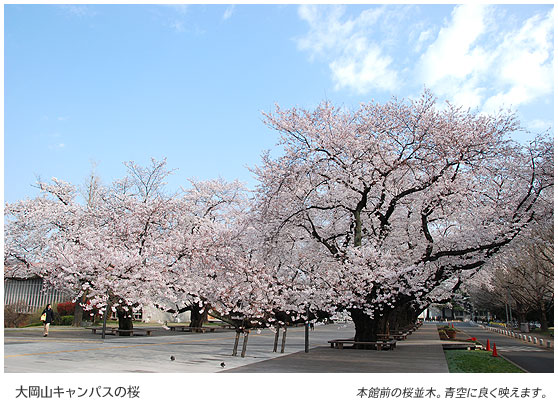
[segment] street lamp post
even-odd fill
[[[305,328],[305,353],[308,353],[309,351],[309,308],[307,305],[306,313],[307,321],[306,319]]]
[[[511,327],[511,324],[513,320],[512,317],[511,300],[510,291],[508,285],[507,292],[507,298],[509,314],[509,325],[507,326]],[[507,312],[506,315],[508,316]]]

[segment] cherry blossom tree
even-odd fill
[[[172,313],[179,313],[191,310],[191,326],[198,327],[202,325],[215,300],[214,291],[219,289],[218,285],[221,281],[224,269],[222,262],[230,261],[230,244],[235,240],[230,236],[232,228],[238,225],[248,205],[247,191],[239,181],[226,182],[222,179],[204,181],[190,180],[189,186],[174,203],[175,211],[172,226],[169,230],[163,271],[166,287],[152,293],[160,297],[157,306]]]
[[[408,103],[394,99],[386,104],[368,103],[353,111],[339,109],[326,102],[313,111],[293,109],[266,115],[267,124],[279,132],[283,154],[275,159],[265,153],[262,165],[253,169],[260,183],[253,197],[239,182],[190,180],[188,187],[170,195],[165,189],[166,162],[153,160],[147,168],[127,162],[127,176],[106,187],[93,180],[85,201],[79,199],[74,185],[54,179],[50,184],[40,183],[41,197],[6,205],[5,260],[18,260],[56,286],[87,302],[85,308],[112,309],[118,312],[121,328],[131,329],[131,312],[151,303],[170,312],[192,311],[192,325],[200,326],[209,310],[239,326],[262,327],[306,320],[309,311],[313,317],[347,310],[356,324],[356,341],[369,341],[399,323],[411,323],[427,304],[449,300],[458,288],[541,216],[552,214],[553,146],[549,136],[538,136],[528,145],[519,145],[509,137],[523,131],[511,112],[491,116],[467,111],[449,104],[439,109],[434,97],[427,92],[420,98]]]
[[[427,90],[419,99],[406,102],[395,99],[384,104],[368,103],[353,111],[336,108],[327,101],[312,111],[297,109],[283,110],[278,107],[274,114],[266,114],[266,124],[279,132],[282,155],[276,158],[264,154],[261,166],[254,169],[259,181],[257,203],[270,242],[292,243],[310,263],[314,286],[309,289],[315,305],[326,310],[348,310],[355,324],[357,341],[370,341],[400,320],[409,321],[433,300],[444,299],[444,294],[451,293],[466,278],[478,270],[541,214],[552,212],[540,198],[553,187],[553,141],[547,136],[539,136],[526,146],[516,143],[511,136],[523,131],[513,114],[502,112],[493,116],[471,112],[447,103],[444,108],[438,108],[435,98]],[[307,275],[297,272],[301,278],[308,279]]]
[[[146,305],[153,305],[170,312],[192,311],[192,326],[201,326],[205,315],[211,307],[226,317],[232,313],[245,319],[259,317],[267,308],[258,297],[264,289],[271,290],[254,247],[247,242],[249,200],[244,186],[238,182],[226,182],[221,179],[202,182],[190,179],[188,188],[171,195],[165,192],[165,179],[171,171],[167,171],[165,161],[153,161],[149,167],[143,167],[131,162],[126,164],[128,174],[106,188],[93,178],[82,202],[78,200],[76,187],[55,179],[52,184],[39,184],[44,196],[5,207],[7,219],[5,259],[17,258],[22,262],[33,263],[32,268],[48,282],[84,303],[87,310],[93,307],[103,311],[108,307],[118,313],[120,329],[132,329],[131,314]]]
[[[7,220],[5,258],[14,258],[27,263],[50,284],[71,294],[77,300],[85,296],[86,309],[96,308],[103,311],[110,307],[117,312],[121,329],[132,329],[132,310],[152,301],[148,291],[163,280],[160,276],[166,239],[169,226],[169,207],[174,199],[163,194],[164,179],[169,173],[165,168],[165,161],[159,162],[153,160],[150,167],[144,168],[132,163],[127,164],[128,174],[124,179],[117,181],[110,187],[102,188],[97,186],[94,195],[90,192],[86,203],[78,201],[76,188],[70,184],[54,179],[52,184],[39,183],[43,193],[41,197],[6,206]]]

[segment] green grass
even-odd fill
[[[536,328],[530,331],[536,333],[553,337],[554,335],[554,328],[552,327],[547,330],[548,331],[543,331],[539,328]]]
[[[522,373],[523,371],[511,363],[500,357],[493,357],[492,352],[486,351],[451,350],[450,350],[444,350],[450,373]]]
[[[30,323],[23,326],[21,327],[30,327],[43,326],[43,323],[41,322],[33,322],[35,323]]]

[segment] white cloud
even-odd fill
[[[187,14],[188,13],[189,5],[187,4],[163,4],[159,6],[175,13],[183,16]]]
[[[48,145],[48,149],[51,150],[63,150],[65,148],[65,144],[61,142],[59,143]]]
[[[169,27],[175,31],[176,32],[180,33],[185,31],[185,29],[184,22],[178,20],[174,20],[169,23]]]
[[[97,12],[90,7],[91,6],[81,5],[60,5],[61,8],[66,11],[66,13],[74,16],[81,17],[93,17],[97,15]]]
[[[438,21],[431,15],[426,16],[420,6],[374,6],[356,15],[349,15],[345,6],[302,5],[298,9],[298,16],[308,24],[308,32],[296,39],[299,50],[306,52],[311,60],[327,64],[335,89],[347,89],[360,94],[368,93],[373,90],[395,92],[411,85],[418,90],[425,86],[441,97],[457,104],[490,112],[498,109],[528,104],[553,94],[553,9],[525,17],[523,7],[479,4],[470,3],[454,7],[448,20]]]
[[[234,10],[236,6],[234,5],[229,5],[225,11],[223,15],[223,20],[228,20],[233,14]]]
[[[426,43],[431,40],[434,36],[434,31],[431,27],[429,29],[422,31],[419,35],[414,48],[415,53],[416,53],[420,52],[423,48],[425,43]]]
[[[453,12],[451,21],[441,28],[435,40],[428,47],[418,61],[416,73],[420,82],[432,89],[435,93],[446,97],[458,104],[471,107],[477,107],[486,112],[492,112],[501,108],[526,104],[553,91],[552,43],[553,31],[553,22],[552,11],[546,15],[535,15],[527,20],[518,28],[509,28],[505,19],[500,21],[494,17],[496,10],[491,6],[476,4],[456,6]]]
[[[541,130],[545,130],[553,127],[553,122],[547,120],[539,119],[535,119],[533,120],[528,122],[527,124],[528,128],[532,129]]]
[[[554,88],[553,83],[553,13],[549,12],[546,16],[536,15],[527,20],[519,30],[509,33],[495,52],[498,57],[494,72],[494,80],[501,91],[488,99],[485,104],[485,109],[490,111],[498,109],[501,105],[518,105],[528,103],[538,98],[552,93]]]
[[[329,66],[332,72],[335,83],[337,88],[347,87],[363,94],[374,88],[385,90],[396,90],[398,78],[396,72],[390,69],[392,59],[388,56],[383,56],[380,48],[375,45],[369,45],[364,52],[355,51],[331,62]],[[355,45],[360,42],[356,41]]]
[[[418,62],[418,76],[426,86],[433,89],[436,93],[451,96],[453,102],[469,106],[477,106],[481,103],[483,90],[479,74],[485,72],[490,66],[491,58],[478,43],[479,38],[486,32],[489,19],[489,7],[481,4],[471,4],[456,7],[452,13],[452,20],[449,24],[441,28],[435,40],[428,47]]]
[[[298,10],[299,17],[307,22],[310,27],[309,33],[297,40],[298,49],[310,52],[310,59],[322,59],[327,61],[336,88],[348,88],[359,93],[366,93],[375,88],[383,90],[395,90],[398,85],[398,76],[396,70],[392,67],[393,59],[384,52],[382,45],[371,39],[371,32],[380,19],[385,13],[385,7],[378,7],[365,10],[355,18],[344,17],[345,7],[339,6],[327,7],[312,5],[301,5]]]

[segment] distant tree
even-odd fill
[[[478,307],[486,308],[495,311],[509,304],[518,317],[519,322],[525,322],[527,318],[527,313],[535,312],[543,330],[548,330],[547,313],[553,308],[554,296],[553,223],[547,220],[541,224],[534,225],[530,230],[519,237],[493,262],[484,269],[481,275],[483,286],[479,288],[472,288],[472,294]]]
[[[5,258],[15,258],[23,262],[32,263],[33,270],[58,289],[66,291],[88,309],[94,308],[117,311],[120,329],[132,329],[132,310],[150,301],[144,284],[149,280],[153,287],[161,268],[160,256],[164,249],[164,237],[167,221],[167,208],[173,199],[161,193],[165,178],[169,173],[165,168],[165,163],[153,160],[150,167],[144,168],[128,162],[128,176],[109,187],[100,187],[95,180],[90,184],[86,202],[80,202],[77,196],[78,191],[73,185],[54,179],[52,184],[38,182],[43,196],[6,206],[6,239]]]

